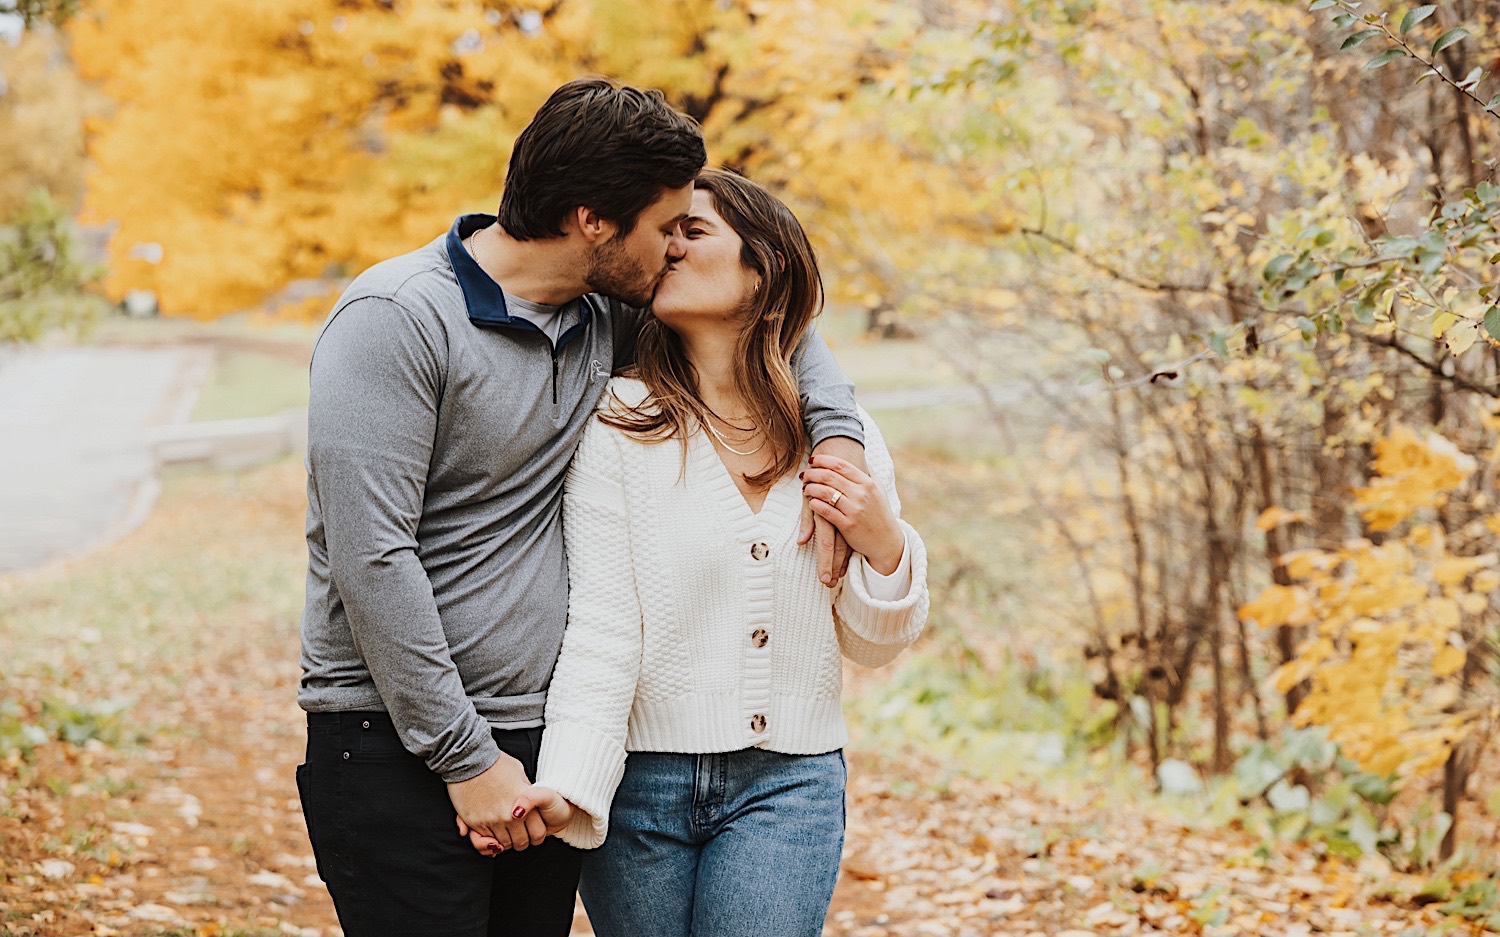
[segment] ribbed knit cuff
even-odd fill
[[[877,645],[908,645],[916,639],[925,624],[928,601],[927,582],[927,550],[919,534],[906,521],[900,521],[910,556],[911,585],[903,599],[884,601],[871,597],[861,576],[846,576],[838,601],[838,611],[849,629],[867,642]]]
[[[551,723],[544,731],[537,769],[537,785],[554,789],[587,816],[577,816],[558,836],[566,842],[580,848],[596,848],[604,842],[608,828],[609,806],[623,776],[626,751],[616,740],[582,723]]]

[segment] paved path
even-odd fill
[[[119,537],[145,517],[157,492],[150,442],[191,432],[161,433],[162,428],[185,422],[199,387],[212,362],[213,352],[205,348],[91,348],[0,350],[0,572],[35,566],[59,557],[80,553]],[[979,403],[978,388],[958,386],[877,391],[859,396],[871,411]],[[990,386],[991,399],[1004,407],[1023,400],[1029,388],[1015,382]]]
[[[859,403],[869,411],[915,409],[942,406],[972,405],[982,403],[985,396],[978,387],[966,384],[940,387],[924,387],[858,392]],[[1002,407],[1018,403],[1026,397],[1031,387],[1020,380],[989,385],[985,391],[993,403]]]
[[[20,569],[86,550],[117,537],[140,521],[154,501],[156,485],[148,437],[153,428],[184,421],[212,360],[212,352],[202,349],[65,348],[0,352],[0,571]]]

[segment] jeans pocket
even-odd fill
[[[295,774],[304,823],[307,828],[309,840],[313,850],[317,872],[321,881],[328,882],[324,871],[322,857],[316,833],[313,817],[313,811],[310,807],[309,780],[309,765],[304,763],[296,767]]]
[[[359,731],[350,748],[347,760],[357,762],[406,762],[417,758],[405,747],[396,731],[390,726],[378,726]]]

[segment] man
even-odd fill
[[[612,370],[630,360],[634,331],[664,269],[682,253],[680,225],[706,155],[699,128],[656,94],[587,78],[558,88],[516,142],[498,216],[463,215],[444,236],[413,253],[377,264],[354,281],[338,301],[315,347],[310,374],[307,604],[303,619],[300,704],[308,713],[308,759],[296,772],[310,839],[346,935],[563,935],[569,931],[581,854],[547,835],[543,816],[514,820],[510,812],[535,771],[546,693],[567,617],[567,574],[560,525],[562,485],[569,459]],[[820,340],[809,343],[797,366],[810,430],[819,451],[861,458],[852,389]],[[454,827],[459,822],[512,846],[496,860],[479,856]],[[828,584],[837,574],[831,540],[820,545]]]

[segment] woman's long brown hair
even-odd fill
[[[754,488],[765,489],[800,466],[807,442],[797,382],[790,366],[791,355],[823,305],[823,288],[816,256],[798,220],[782,202],[760,185],[725,170],[704,170],[696,179],[694,188],[708,191],[719,215],[742,238],[741,263],[760,274],[760,284],[744,310],[735,361],[734,385],[749,409],[749,416],[765,435],[772,460],[765,472],[745,477]],[[699,396],[697,375],[677,334],[653,316],[647,318],[638,337],[633,375],[645,384],[650,394],[639,406],[629,407],[617,400],[600,412],[600,420],[639,439],[654,441],[678,438],[686,460],[688,437],[695,423],[708,424],[708,409]]]

